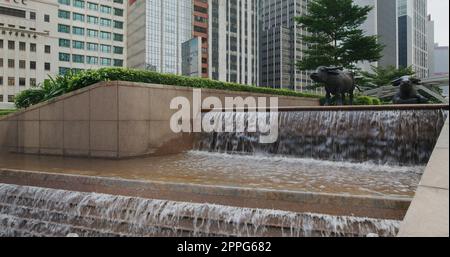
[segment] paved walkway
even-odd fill
[[[399,237],[449,237],[449,120],[447,120],[434,152],[419,187],[418,191],[406,216],[399,233]]]

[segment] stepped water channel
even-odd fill
[[[441,110],[398,110],[392,111],[298,111],[280,112],[279,140],[269,145],[258,143],[259,133],[204,133],[196,136],[192,151],[173,155],[123,160],[101,160],[22,155],[4,153],[0,155],[0,168],[57,174],[191,185],[201,185],[207,188],[244,188],[250,190],[272,190],[269,192],[304,192],[316,194],[364,197],[411,199],[414,194],[449,112]],[[374,234],[387,237],[396,235],[400,225],[400,219],[392,219],[347,215],[336,215],[273,209],[225,205],[197,201],[193,202],[124,195],[120,193],[100,193],[36,186],[24,184],[20,185],[5,183],[0,178],[0,236],[65,236],[71,232],[83,236],[365,236]],[[252,119],[252,113],[212,113],[206,114],[213,118],[223,120],[245,117]]]

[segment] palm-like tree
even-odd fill
[[[373,89],[385,86],[391,85],[391,82],[396,79],[403,76],[411,76],[416,75],[412,67],[403,67],[397,68],[391,65],[392,66],[382,67],[371,66],[372,72],[366,72],[362,71],[359,83],[361,86],[367,89]]]

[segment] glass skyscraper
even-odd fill
[[[146,0],[131,3],[129,7],[128,20],[128,66],[134,68],[139,68],[157,71],[162,73],[181,74],[182,53],[181,48],[182,44],[192,38],[193,32],[192,22],[193,18],[192,14],[193,10],[192,0]]]
[[[428,29],[427,0],[397,0],[398,8],[398,19],[399,61],[399,66],[405,67],[412,66],[416,72],[417,76],[421,78],[428,77],[428,68],[429,63],[428,58],[428,37],[432,35],[427,32]]]

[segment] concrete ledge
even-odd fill
[[[449,237],[449,140],[449,120],[447,120],[432,156],[419,187],[416,195],[401,227],[399,234],[400,237]]]
[[[361,106],[281,106],[276,110],[284,112],[312,111],[396,111],[419,110],[449,110],[449,105],[445,104],[417,104],[413,105],[383,105]],[[228,109],[224,108],[220,110],[204,109],[203,108],[202,112],[221,111],[233,111],[236,109]],[[257,108],[246,108],[241,110],[237,109],[239,111],[257,111]],[[270,111],[270,108],[267,108],[267,111]]]
[[[396,198],[383,198],[350,196],[275,190],[261,190],[245,188],[226,187],[154,182],[85,176],[56,174],[28,171],[1,169],[0,174],[0,183],[83,192],[91,192],[125,196],[185,202],[206,203],[239,207],[281,210],[302,213],[315,213],[332,215],[366,217],[370,218],[402,220],[410,204],[410,199]]]

